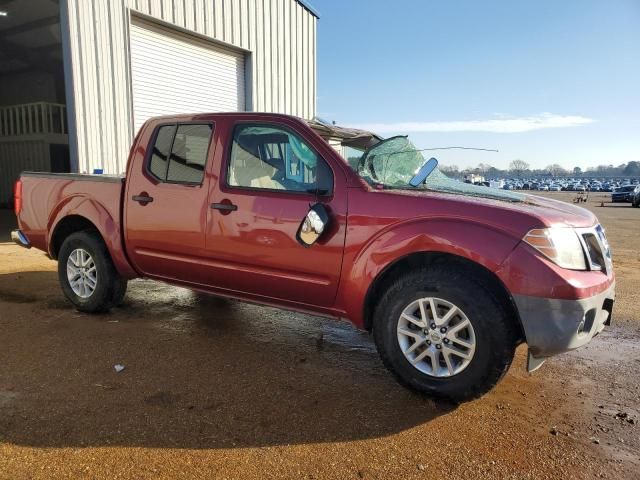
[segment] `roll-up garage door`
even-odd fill
[[[167,28],[134,18],[131,25],[130,40],[134,120],[136,132],[147,119],[153,116],[188,113],[236,111],[245,110],[244,53],[231,49]]]

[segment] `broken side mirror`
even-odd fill
[[[322,203],[317,203],[312,205],[299,227],[296,237],[299,243],[305,247],[309,247],[317,241],[327,227],[330,219],[326,208]]]

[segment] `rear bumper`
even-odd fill
[[[27,248],[31,248],[31,244],[30,242],[24,233],[20,230],[13,230],[11,233],[11,240],[15,243],[23,247]]]
[[[615,282],[604,291],[591,297],[575,300],[566,300],[519,295],[515,295],[514,299],[517,306],[529,348],[530,358],[529,364],[535,363],[540,364],[542,359],[583,346],[610,324],[615,294]]]

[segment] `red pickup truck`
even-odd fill
[[[545,358],[586,344],[610,322],[614,299],[614,276],[607,238],[593,213],[563,202],[449,180],[404,135],[386,139],[370,136],[357,155],[344,159],[305,121],[284,115],[255,113],[226,113],[152,118],[141,128],[130,151],[126,176],[23,173],[15,188],[15,207],[20,228],[11,234],[19,245],[41,249],[58,262],[59,279],[65,296],[82,312],[105,311],[123,301],[128,279],[146,277],[217,295],[343,319],[372,332],[383,362],[402,384],[425,394],[459,400],[474,398],[490,390],[510,367],[517,344],[526,342],[529,350],[528,369],[535,370]]]

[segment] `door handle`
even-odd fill
[[[232,211],[236,211],[238,207],[234,204],[227,200],[228,201],[224,201],[221,203],[214,203],[209,206],[213,209],[219,210],[224,213],[229,213]]]
[[[144,206],[145,205],[149,203],[153,202],[154,199],[145,192],[140,193],[142,194],[132,196],[132,200],[139,203]]]

